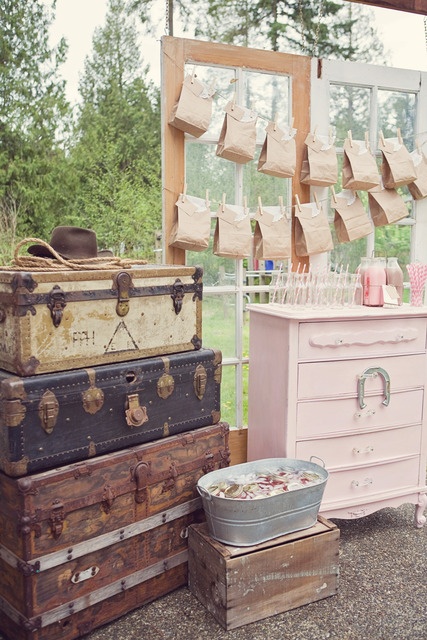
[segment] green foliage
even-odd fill
[[[78,180],[78,190],[74,208],[74,217],[96,231],[100,246],[111,248],[117,254],[152,259],[155,233],[161,226],[160,102],[159,90],[146,80],[146,69],[141,70],[141,58],[137,41],[138,34],[133,20],[127,16],[125,0],[110,0],[105,28],[97,30],[93,42],[93,55],[85,60],[85,71],[79,86],[83,101],[80,107],[76,128],[77,141],[71,153],[73,170]]]
[[[71,187],[65,150],[68,132],[70,112],[65,96],[64,82],[59,79],[58,70],[66,54],[66,43],[62,40],[54,50],[49,47],[48,30],[52,17],[40,0],[0,0],[0,110],[0,232],[2,240],[1,258],[5,261],[10,250],[7,242],[15,240],[16,235],[46,233],[67,209],[68,191]]]
[[[192,5],[198,5],[199,11],[192,13],[196,21],[195,35],[225,42],[246,46],[263,48],[267,46],[274,51],[286,51],[330,58],[365,61],[373,61],[383,57],[383,49],[370,22],[366,10],[347,2],[324,0],[261,0],[193,0]]]

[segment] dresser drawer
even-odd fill
[[[297,407],[297,438],[301,440],[314,436],[340,434],[391,427],[420,424],[423,416],[423,389],[392,393],[389,406],[382,405],[383,395],[364,396],[367,405],[364,409],[360,409],[357,398],[341,398],[325,400],[298,402]]]
[[[426,366],[426,355],[422,354],[412,355],[354,360],[341,360],[326,362],[307,362],[298,364],[298,384],[297,391],[298,399],[307,399],[327,397],[336,397],[342,395],[357,395],[360,383],[360,376],[366,371],[366,378],[362,385],[364,394],[381,393],[385,387],[384,375],[368,371],[373,368],[381,368],[390,378],[391,396],[395,390],[410,389],[423,386],[425,382]]]
[[[364,464],[377,463],[393,458],[416,455],[419,453],[421,440],[421,425],[392,429],[385,431],[368,432],[333,438],[315,439],[296,442],[296,459],[309,460],[312,455],[316,456],[323,460],[327,468],[340,467],[359,466]]]
[[[358,500],[362,501],[369,496],[376,494],[389,492],[418,485],[419,481],[419,457],[412,457],[406,459],[388,462],[377,465],[361,467],[356,467],[346,470],[334,472],[330,472],[326,485],[323,500],[323,502],[345,500],[352,504]]]
[[[402,319],[365,320],[351,321],[314,322],[299,323],[299,335],[298,356],[300,360],[324,360],[393,354],[415,353],[425,351],[426,347],[426,318],[406,318]]]

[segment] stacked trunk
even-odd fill
[[[0,631],[12,640],[72,640],[182,585],[187,583],[187,527],[204,519],[201,503],[195,488],[200,475],[229,464],[228,425],[220,421],[221,351],[201,348],[202,271],[194,267],[155,267],[116,271],[0,272]]]

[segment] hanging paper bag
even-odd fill
[[[308,203],[306,204],[299,204],[295,209],[295,251],[298,256],[306,256],[328,251],[333,249],[333,243],[332,236],[327,216],[320,204],[314,203]]]
[[[238,106],[233,102],[229,102],[225,108],[225,115],[216,151],[216,155],[240,164],[246,163],[254,158],[256,143],[256,128],[257,114],[250,109]]]
[[[199,137],[208,130],[211,121],[212,113],[212,103],[214,91],[198,80],[193,76],[185,76],[178,102],[174,105],[169,123],[176,128],[190,134],[195,137]]]
[[[291,257],[291,227],[290,222],[286,217],[280,207],[259,207],[255,217],[254,242],[254,258],[259,259],[283,259]]]
[[[302,165],[300,181],[305,184],[316,186],[329,186],[335,184],[338,178],[338,169],[336,149],[335,149],[333,137],[324,136],[320,136],[314,133],[309,133],[305,140],[304,155]]]
[[[342,187],[354,190],[368,190],[380,184],[380,177],[376,161],[374,157],[371,153],[365,141],[354,140],[350,138],[346,138],[344,145],[342,180]]]
[[[221,204],[218,209],[213,246],[213,253],[218,256],[238,259],[250,256],[252,245],[252,233],[250,217],[246,207],[236,206],[238,205]]]
[[[357,193],[351,190],[344,190],[332,198],[331,205],[335,210],[334,225],[338,241],[343,243],[351,241],[367,236],[373,231],[373,227],[368,215]]]
[[[266,135],[259,158],[257,170],[260,172],[277,177],[290,178],[294,176],[296,164],[296,146],[294,137],[297,130],[287,126],[283,130],[279,128],[275,122],[269,122],[266,128]]]
[[[368,191],[369,203],[371,217],[373,222],[376,227],[394,223],[408,216],[408,210],[403,199],[395,189],[386,189],[380,186]]]
[[[382,154],[383,160],[381,166],[381,171],[384,188],[396,188],[413,182],[416,178],[416,173],[413,161],[410,154],[404,145],[401,137],[385,139],[381,134],[379,142],[379,148]]]
[[[172,229],[169,242],[169,246],[179,248],[184,250],[201,251],[207,248],[209,244],[211,221],[210,209],[208,200],[194,197],[189,195],[181,194],[176,203],[177,213],[177,217]]]
[[[412,196],[416,201],[427,197],[427,158],[421,150],[415,150],[410,153],[414,164],[416,175],[416,179],[412,182],[408,184],[408,188]]]

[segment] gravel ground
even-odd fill
[[[358,520],[334,520],[340,530],[340,572],[338,594],[325,599],[234,630],[225,631],[185,586],[86,636],[87,640],[310,640],[427,640],[427,526],[420,530],[413,526],[414,506],[404,505],[396,509],[385,509]]]
[[[385,509],[358,520],[334,520],[340,530],[340,570],[338,594],[330,597],[234,630],[225,631],[190,591],[183,587],[85,636],[87,640],[390,640],[427,640],[427,525],[420,530],[413,526],[414,506],[404,505],[396,509]],[[44,639],[41,631],[38,639]]]

